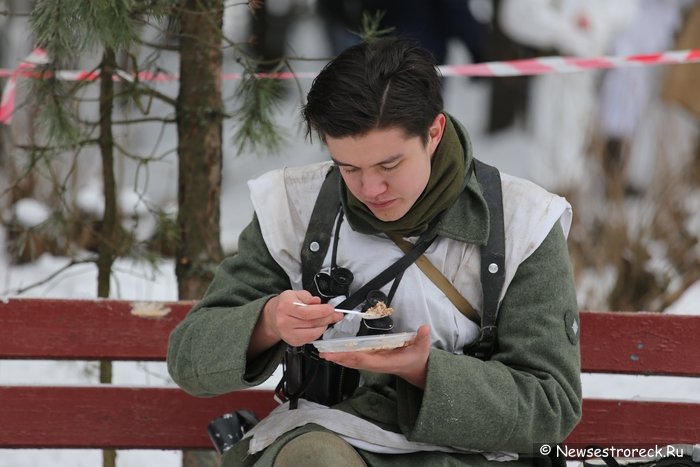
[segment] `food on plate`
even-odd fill
[[[393,308],[386,306],[384,302],[380,301],[374,305],[367,310],[366,314],[371,317],[384,317],[389,316],[394,312]]]

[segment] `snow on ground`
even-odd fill
[[[288,138],[285,155],[279,156],[233,155],[234,147],[227,148],[223,172],[222,211],[222,243],[227,251],[234,249],[239,232],[250,219],[252,212],[245,181],[266,171],[284,165],[297,165],[324,159],[326,155],[321,147],[305,142],[299,128],[299,102],[294,92],[289,92],[289,99],[280,107],[279,118],[285,127]],[[483,133],[485,111],[488,100],[488,88],[484,82],[448,78],[446,82],[446,109],[461,120],[470,131],[477,156],[511,174],[535,179],[533,159],[538,155],[537,148],[531,137],[522,127],[516,127],[493,136]],[[672,378],[594,375],[583,375],[584,396],[647,399],[700,400],[700,381],[687,378]],[[116,262],[111,297],[132,300],[176,300],[177,292],[173,261],[163,260],[155,268],[142,262],[122,259]],[[96,362],[46,362],[0,361],[0,384],[45,384],[59,381],[63,383],[97,384]],[[41,466],[84,467],[101,465],[100,451],[50,450],[0,450],[0,467],[34,467]],[[4,234],[0,229],[0,298],[12,295],[13,291],[34,283],[65,265],[68,260],[45,255],[33,263],[18,266],[8,264],[3,246]],[[27,292],[23,296],[66,298],[92,298],[96,296],[96,268],[92,265],[79,265]],[[114,383],[122,384],[173,386],[163,363],[138,364],[117,362],[114,369]],[[117,462],[120,467],[179,466],[181,455],[177,452],[141,450],[119,452]],[[317,45],[304,51],[309,56],[327,56],[318,38],[321,34],[319,23],[311,19],[304,19],[296,28],[294,38],[299,43]],[[688,290],[668,312],[673,313],[700,312],[700,282]],[[91,206],[85,210],[98,212],[103,208],[93,195],[95,188],[88,184],[83,201]],[[462,48],[453,45],[449,61],[456,63],[467,62],[468,58]],[[30,224],[43,214],[40,207],[30,206],[25,210]],[[173,193],[173,186],[157,188],[159,198],[164,193]],[[272,387],[280,377],[277,373],[265,386]],[[317,63],[301,65],[315,70],[321,66]],[[126,202],[134,196],[128,192],[122,197]],[[172,182],[175,178],[167,176],[160,178]],[[302,87],[306,88],[310,83],[302,81]]]

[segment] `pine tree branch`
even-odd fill
[[[46,284],[57,277],[64,272],[78,265],[82,264],[95,263],[96,258],[87,258],[89,259],[76,260],[74,259],[64,266],[56,270],[44,278],[29,285],[11,290],[6,290],[2,295],[20,295],[31,290]]]
[[[163,155],[157,156],[145,156],[129,151],[124,147],[115,142],[114,147],[119,153],[125,157],[134,161],[140,164],[146,164],[152,162],[157,162],[163,160],[167,155],[172,154],[176,150],[171,149],[166,151]],[[159,143],[162,139],[162,131],[158,141]],[[158,148],[158,143],[153,146]]]
[[[31,16],[31,12],[13,12],[9,10],[0,10],[0,16],[11,17],[29,17]]]
[[[136,99],[140,97],[149,97],[163,102],[170,105],[175,108],[177,104],[177,100],[159,91],[158,91],[139,80],[136,80],[132,82],[128,82],[129,88],[114,94],[115,99],[119,98],[130,97],[136,106],[142,113],[147,115],[150,111],[151,104],[149,99],[149,104],[145,107]],[[76,98],[77,102],[85,103],[88,102],[99,102],[99,98]]]
[[[175,108],[177,107],[177,100],[173,98],[150,87],[145,86],[143,87],[139,87],[134,90],[135,94],[139,96],[147,96],[155,98],[165,103],[169,104]],[[138,80],[136,83],[140,83]]]
[[[156,43],[139,38],[135,41],[139,44],[156,50],[165,51],[178,52],[180,48],[176,45],[172,45],[160,43]]]
[[[47,146],[31,145],[19,144],[15,146],[18,148],[29,152],[36,153],[46,153],[53,154],[58,153],[64,150],[72,149],[78,146],[85,147],[83,146],[95,145],[99,144],[99,139],[92,138],[94,139],[87,139],[81,140],[73,144],[67,145],[59,145]]]
[[[176,118],[154,117],[146,117],[144,118],[133,119],[123,120],[115,120],[111,123],[114,125],[130,125],[146,123],[154,123],[173,124],[177,122]]]

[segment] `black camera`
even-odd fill
[[[240,410],[225,414],[211,421],[208,426],[208,434],[217,452],[222,454],[232,448],[245,434],[250,429],[258,423],[258,420],[253,412],[246,410]]]

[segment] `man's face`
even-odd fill
[[[383,221],[394,221],[402,218],[410,209],[425,189],[429,179],[431,170],[431,158],[443,134],[445,119],[444,114],[438,114],[429,131],[427,145],[419,136],[407,137],[402,129],[396,128],[373,130],[363,136],[335,138],[326,137],[326,142],[335,163],[339,166],[341,175],[352,194],[368,207],[377,218]]]

